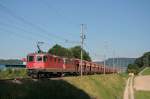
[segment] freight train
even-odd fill
[[[30,54],[27,55],[26,63],[27,61],[26,67],[28,71],[28,75],[35,78],[44,77],[51,77],[53,75],[61,76],[66,74],[73,75],[79,75],[81,70],[81,61],[80,59],[72,58],[63,58],[58,56],[52,55],[48,53],[32,53]],[[104,66],[101,64],[96,64],[96,63],[83,60],[82,65],[82,72],[84,75],[89,74],[101,74],[105,72],[106,74],[115,73],[117,72],[117,69],[113,69],[112,67],[105,66],[105,69]]]

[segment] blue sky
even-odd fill
[[[80,24],[87,24],[86,34],[86,38],[85,42],[84,47],[90,54],[94,60],[102,60],[105,53],[107,57],[139,57],[145,52],[150,50],[149,42],[150,32],[150,0],[0,0],[0,58],[21,58],[26,56],[26,54],[36,51],[36,42],[41,41],[46,42],[42,46],[43,50],[47,51],[52,46],[57,43],[62,45],[66,47],[71,47],[78,44],[74,43],[66,43],[65,40],[74,41],[80,41]]]

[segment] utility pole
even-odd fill
[[[105,71],[106,65],[106,55],[104,55],[104,76],[106,71],[106,69]]]
[[[116,60],[116,64],[119,71],[118,71],[120,74],[120,69],[118,60],[119,56],[117,56]]]
[[[116,72],[114,71],[115,69],[115,51],[113,51],[113,74]]]
[[[104,41],[104,50],[105,48],[104,57],[104,76],[106,73],[106,56],[107,52],[106,54],[107,51],[106,51],[108,47],[108,46],[107,42],[108,44],[107,40],[105,43]]]
[[[81,37],[80,35],[81,39],[81,62],[80,66],[81,72],[81,78],[83,74],[82,68],[83,64],[83,46],[85,38],[84,31],[84,24],[81,24]]]

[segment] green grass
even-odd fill
[[[74,77],[66,77],[59,79],[50,80],[46,79],[42,80],[34,81],[30,79],[26,79],[20,80],[21,82],[21,84],[14,83],[11,81],[0,81],[0,99],[122,99],[124,89],[125,85],[125,80],[127,79],[127,75],[125,74],[111,74],[107,75],[92,75],[84,76],[81,78],[80,76]],[[22,77],[26,76],[26,75],[24,70],[15,75],[16,71],[13,71],[7,70],[6,74],[4,73],[3,75],[7,76],[9,76],[4,78],[12,78],[17,76]],[[1,75],[0,77],[2,77],[2,75]]]
[[[143,71],[142,75],[150,75],[150,67],[147,67],[146,71],[145,69],[144,72]]]
[[[150,91],[136,91],[135,94],[135,99],[150,99]]]
[[[77,88],[63,80],[39,80],[35,82],[31,80],[21,80],[22,84],[19,84],[13,83],[9,81],[1,81],[0,84],[0,99],[90,99],[90,96],[88,94],[81,90]]]
[[[85,76],[82,78],[78,77],[74,78],[68,77],[70,78],[65,78],[65,80],[79,88],[83,90],[91,96],[96,98],[97,99],[122,99],[124,89],[125,85],[125,81],[126,77],[119,75],[94,75],[90,76]]]
[[[27,74],[26,69],[18,69],[20,68],[16,69],[18,68],[11,69],[13,68],[8,68],[4,70],[0,70],[0,79],[5,79],[18,78],[16,77],[21,78],[27,77]]]

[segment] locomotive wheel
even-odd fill
[[[58,73],[57,74],[58,77],[63,77],[64,75],[64,74],[60,72]]]
[[[39,79],[39,74],[33,74],[30,76],[34,79]]]

